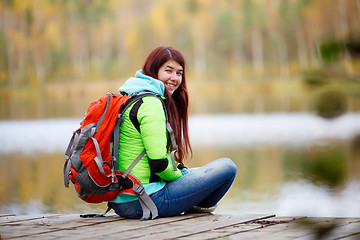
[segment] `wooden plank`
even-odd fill
[[[334,232],[331,233],[331,237],[334,238],[347,237],[355,239],[360,239],[360,222],[356,222],[356,223],[353,222],[346,225],[341,226],[337,228],[335,228]]]
[[[268,218],[261,220],[257,220],[244,223],[237,224],[232,226],[222,227],[218,227],[207,232],[198,234],[194,234],[190,236],[184,237],[184,239],[209,239],[229,237],[230,236],[239,233],[244,232],[255,231],[253,230],[264,228],[264,225],[271,225],[288,223],[289,222],[298,219],[303,218],[305,217],[271,217],[273,218]]]
[[[329,225],[335,222],[339,223],[339,219],[329,218],[306,218],[306,220],[302,219],[296,219],[287,223],[274,225],[265,225],[263,228],[248,232],[238,233],[228,236],[228,239],[246,239],[251,238],[251,239],[262,238],[266,238],[268,239],[270,235],[272,237],[269,239],[293,239],[302,240],[315,239],[319,239],[319,237],[316,233],[316,229],[319,229],[319,227]],[[338,237],[346,236],[345,232],[341,232]]]
[[[44,215],[4,215],[0,217],[0,226],[6,224],[6,223],[19,222],[31,220],[38,219],[46,218],[60,215],[58,214],[46,214]]]
[[[262,227],[261,225],[248,225],[244,224],[237,227],[232,227],[232,229],[223,230],[219,229],[212,229],[208,231],[189,235],[180,237],[178,238],[173,238],[176,239],[199,240],[208,239],[227,238],[227,236],[233,235],[234,233],[250,231],[255,230]]]
[[[301,226],[306,229],[306,227],[312,231],[311,235],[299,239],[299,240],[303,239],[314,238],[319,238],[318,233],[319,235],[319,228],[329,226],[333,228],[323,237],[334,239],[344,238],[348,237],[354,239],[359,239],[355,237],[360,235],[360,218],[308,218],[307,224],[311,224],[306,226]]]
[[[341,240],[356,240],[360,239],[360,234],[355,234],[350,236],[344,237],[342,237]]]
[[[77,215],[71,216],[65,215],[60,217],[55,221],[51,221],[43,220],[45,224],[39,223],[39,222],[23,224],[11,229],[17,231],[7,231],[6,238],[12,238],[31,239],[35,237],[37,239],[63,238],[66,236],[67,239],[86,239],[100,237],[107,233],[113,232],[122,233],[122,231],[135,231],[139,228],[139,224],[145,226],[149,226],[159,224],[165,224],[173,221],[177,221],[185,217],[183,216],[168,218],[162,218],[150,221],[144,221],[124,219],[119,217],[116,215],[112,217],[86,218],[85,219],[81,218]],[[193,218],[194,217],[190,215],[184,218]],[[68,235],[70,231],[71,235]]]
[[[296,217],[294,220],[285,221],[278,224],[274,224],[248,223],[246,224],[260,224],[260,227],[251,231],[240,232],[233,234],[227,236],[227,239],[237,239],[241,240],[242,239],[293,239],[297,237],[309,234],[308,232],[294,228],[294,221],[296,221]],[[269,221],[277,221],[277,218],[266,219]],[[278,233],[281,233],[279,237]],[[290,231],[289,233],[289,229],[291,229]]]
[[[308,239],[315,239],[318,237],[314,229],[333,225],[337,227],[326,237],[333,239],[352,239],[360,236],[360,218],[315,218],[293,217],[274,217],[274,215],[244,215],[240,216],[230,215],[196,214],[190,214],[167,218],[162,218],[146,221],[132,220],[120,218],[115,214],[110,214],[106,217],[90,218],[82,218],[77,214],[70,215],[20,216],[4,216],[0,217],[1,222],[0,227],[0,239],[64,239],[107,239],[111,238],[122,239],[144,239],[148,240],[157,239],[212,239],[216,238],[233,239],[297,239],[301,240]]]
[[[126,239],[135,235],[141,229],[146,229],[150,228],[154,226],[161,225],[166,227],[167,225],[172,223],[181,221],[185,219],[201,218],[203,216],[209,214],[202,214],[197,216],[191,215],[185,215],[168,218],[161,218],[153,220],[142,221],[135,219],[129,219],[119,222],[111,222],[101,226],[98,225],[73,228],[71,230],[71,235],[76,237],[70,237],[70,239],[87,239],[92,238],[96,239],[105,238],[114,238],[115,235],[117,239]],[[60,238],[64,237],[64,232],[59,231],[46,234],[38,235],[35,237],[38,239],[48,239],[49,237]]]
[[[14,214],[0,214],[0,218],[4,217],[13,216],[17,216]]]
[[[98,218],[80,218],[79,214],[74,214],[70,215],[55,215],[40,217],[28,218],[25,216],[18,216],[17,221],[13,221],[5,223],[0,226],[0,231],[3,238],[7,238],[32,237],[41,234],[57,231],[66,230],[82,226],[91,226],[112,221],[116,221],[125,220],[115,215],[109,215],[108,217]]]
[[[64,238],[71,239],[107,238],[116,236],[120,239],[136,238],[151,239],[160,239],[180,236],[186,234],[191,234],[195,232],[205,232],[217,226],[226,226],[260,218],[268,217],[268,215],[224,216],[204,214],[191,214],[168,218],[161,218],[149,221],[129,220],[102,222],[102,220],[91,220],[95,224],[80,225],[79,221],[71,221],[67,223],[74,227],[63,227],[67,225],[63,221],[54,226],[41,225],[31,226],[38,231],[35,231],[26,230],[28,234],[26,235],[15,236],[24,239],[34,238],[39,239]],[[85,219],[81,219],[80,223],[84,223]],[[69,218],[63,217],[64,220]],[[186,231],[181,231],[186,228]]]
[[[163,239],[182,238],[190,236],[195,234],[199,234],[207,232],[217,228],[234,225],[256,219],[265,219],[274,215],[253,215],[244,215],[240,216],[230,215],[210,215],[195,219],[168,224],[165,226],[159,226],[142,230],[137,231],[135,237],[138,239],[145,239],[150,240],[155,239]],[[129,237],[132,235],[126,235]]]

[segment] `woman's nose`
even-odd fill
[[[173,80],[178,81],[180,77],[179,77],[177,73],[172,73],[171,76],[171,80]]]

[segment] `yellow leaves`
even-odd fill
[[[163,42],[167,43],[171,41],[177,35],[174,35],[175,30],[178,26],[173,23],[179,14],[179,4],[168,4],[168,1],[159,1],[159,4],[154,5],[149,14],[149,18],[151,27],[154,32],[154,36]]]
[[[32,5],[31,1],[16,0],[12,0],[13,4],[14,9],[15,9],[20,12],[24,12]]]
[[[136,44],[139,34],[138,28],[134,28],[134,27],[128,30],[125,35],[124,42],[125,48],[130,49],[131,49],[135,48]]]
[[[58,31],[60,30],[58,26],[55,22],[51,22],[46,25],[44,30],[44,34],[49,41],[56,45],[60,45],[61,41],[61,33]]]
[[[169,20],[166,15],[166,10],[163,8],[157,7],[155,7],[151,10],[150,15],[150,22],[155,32],[160,35],[161,39],[162,38],[166,37],[169,32],[169,26],[167,26]]]

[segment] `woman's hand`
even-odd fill
[[[190,170],[186,167],[183,165],[179,163],[177,166],[178,170],[179,168],[182,173],[183,175],[184,176],[189,173],[190,173]]]

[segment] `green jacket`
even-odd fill
[[[147,153],[131,171],[141,182],[144,186],[147,193],[151,194],[159,190],[165,186],[165,181],[172,181],[182,176],[181,170],[174,171],[171,160],[170,153],[167,148],[167,140],[168,134],[166,128],[166,119],[164,109],[162,103],[158,98],[151,96],[146,96],[131,105],[124,113],[124,119],[120,127],[119,146],[119,170],[125,171],[140,153],[145,149]],[[150,91],[164,97],[164,84],[160,81],[143,74],[141,70],[136,72],[135,76],[127,80],[123,86],[119,88],[120,93],[129,95],[141,92]],[[114,202],[127,202],[118,199]]]

